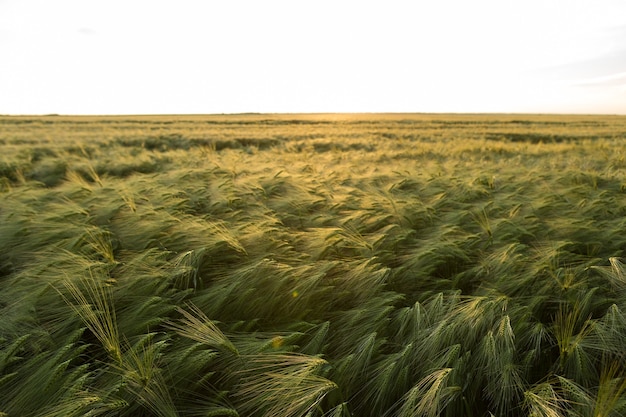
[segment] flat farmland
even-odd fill
[[[621,416],[626,409],[626,116],[385,114],[244,114],[200,116],[84,116],[0,117],[0,416],[9,416],[549,416]]]

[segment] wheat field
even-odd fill
[[[377,114],[247,114],[206,116],[0,117],[0,416],[274,416],[278,417],[461,416],[623,416],[626,410],[626,117],[602,116]]]

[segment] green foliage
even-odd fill
[[[42,123],[36,119],[2,117],[0,180],[0,415],[39,416],[507,416],[618,416],[626,413],[626,266],[626,155],[623,147],[624,117],[412,115],[244,115],[222,116],[55,118]]]

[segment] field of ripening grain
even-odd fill
[[[626,407],[626,117],[499,115],[249,115],[220,116],[0,117],[0,416],[193,416],[342,417],[477,416],[624,416]]]

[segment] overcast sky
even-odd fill
[[[335,1],[121,0],[0,0],[0,114],[151,114],[262,112],[473,112],[626,113],[626,0],[525,0]]]

